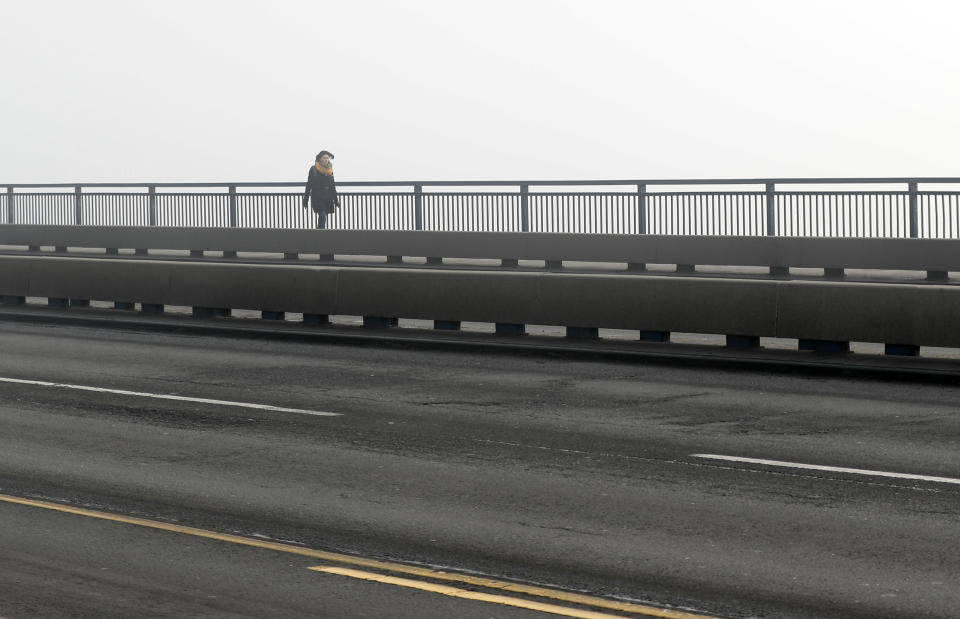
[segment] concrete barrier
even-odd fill
[[[112,301],[124,304],[140,303],[145,310],[170,305],[223,309],[250,309],[273,313],[298,312],[313,318],[341,313],[388,320],[381,325],[393,324],[396,318],[433,319],[449,328],[463,320],[512,325],[534,324],[568,326],[580,334],[591,334],[595,328],[633,329],[646,333],[683,332],[725,334],[742,343],[763,336],[830,342],[877,342],[906,347],[927,346],[960,347],[960,329],[955,318],[960,314],[960,286],[700,278],[644,277],[546,272],[525,272],[247,264],[20,256],[1,256],[0,261],[0,296],[6,300],[40,296],[55,299]]]
[[[0,245],[40,247],[105,249],[112,253],[119,249],[150,250],[190,250],[198,255],[201,251],[282,253],[292,258],[300,254],[350,255],[427,257],[435,263],[441,258],[498,259],[512,265],[517,260],[543,260],[555,268],[563,261],[644,264],[675,264],[690,272],[692,265],[769,267],[778,273],[789,267],[829,269],[830,275],[839,276],[846,269],[904,270],[927,271],[934,278],[944,278],[949,271],[960,271],[960,240],[851,238],[619,235],[476,232],[320,230],[275,230],[232,228],[166,228],[148,227],[5,225],[0,225]]]

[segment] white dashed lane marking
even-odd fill
[[[778,467],[845,473],[869,476],[916,480],[952,484],[960,484],[960,479],[954,478],[909,474],[892,472],[829,466],[742,457],[711,454],[691,454],[691,457],[764,465]]]
[[[0,377],[0,382],[46,387],[105,393],[127,396],[189,402],[279,412],[283,412],[317,416],[340,416],[340,413],[327,412],[293,408],[281,407],[263,404],[222,400],[184,396],[171,394],[163,394],[112,389],[99,387],[42,381]]]

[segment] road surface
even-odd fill
[[[960,390],[954,384],[756,369],[727,369],[636,361],[580,360],[557,356],[366,346],[0,322],[0,617],[236,616],[425,617],[654,616],[791,617],[960,617]]]

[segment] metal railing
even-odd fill
[[[547,232],[631,234],[939,238],[960,238],[960,178],[812,178],[804,179],[707,179],[679,180],[338,182],[342,207],[327,220],[330,229]],[[291,228],[313,228],[313,213],[301,207],[303,183],[6,184],[0,192],[0,223],[18,224],[105,225]]]

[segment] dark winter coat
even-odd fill
[[[321,173],[315,165],[310,167],[303,200],[303,207],[308,206],[308,201],[314,212],[319,213],[323,211],[333,213],[340,204],[335,185],[334,175]]]

